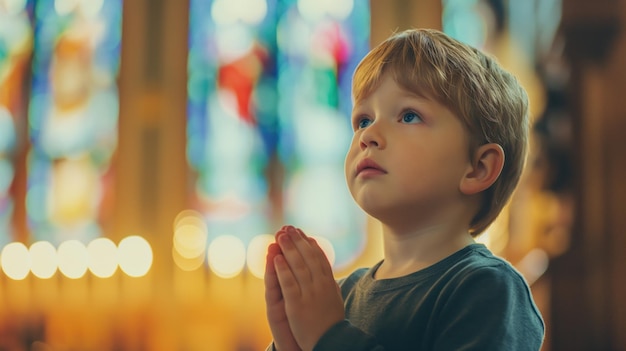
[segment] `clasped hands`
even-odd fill
[[[315,240],[307,236],[299,229],[289,226],[284,226],[276,233],[275,242],[268,247],[264,280],[265,284],[265,296],[268,321],[272,334],[276,351],[311,351],[322,335],[331,327],[345,318],[344,306],[339,288],[334,278],[331,266],[326,256]]]

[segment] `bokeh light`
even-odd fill
[[[268,246],[274,241],[274,236],[269,234],[264,234],[253,237],[248,246],[247,255],[247,266],[250,273],[254,276],[258,278],[263,278],[265,269],[266,259],[266,254]]]
[[[173,244],[175,249],[179,255],[185,258],[195,258],[201,256],[203,256],[205,251],[208,237],[207,233],[206,224],[199,225],[195,223],[189,223],[177,227],[174,233]]]
[[[187,209],[179,213],[174,221],[174,229],[172,255],[175,264],[184,271],[192,271],[201,267],[204,261],[208,237],[208,228],[202,216],[198,211]]]
[[[181,212],[174,224],[174,248],[178,255],[184,258],[193,259],[204,255],[206,248],[208,234],[206,225],[202,219],[200,214],[194,211],[188,211],[190,210]]]
[[[31,271],[37,278],[46,279],[50,278],[56,273],[59,264],[57,252],[56,248],[48,241],[37,241],[31,245],[29,249],[31,260]]]
[[[97,238],[90,242],[87,247],[87,251],[89,256],[89,270],[96,276],[102,278],[107,278],[113,276],[118,266],[118,254],[116,245],[109,238]]]
[[[23,280],[29,273],[31,264],[29,252],[26,246],[19,242],[14,242],[6,245],[0,254],[0,263],[5,274],[10,278],[16,280]]]
[[[201,267],[204,262],[205,255],[192,258],[188,258],[181,256],[179,252],[174,248],[172,248],[172,255],[174,262],[181,270],[186,271],[193,271]]]
[[[62,16],[67,15],[75,11],[80,11],[84,15],[88,17],[92,17],[98,14],[102,8],[104,0],[55,0],[54,5],[55,10],[57,14]]]
[[[118,252],[119,266],[123,272],[132,277],[140,277],[146,275],[152,266],[153,258],[153,253],[150,244],[143,238],[139,236],[129,236],[120,241],[118,248]]]
[[[354,6],[354,0],[298,0],[297,5],[299,11],[302,17],[312,22],[321,21],[327,16],[331,17],[338,20],[342,20],[348,17],[352,11]]]
[[[316,240],[317,243],[324,252],[327,258],[331,265],[332,266],[334,265],[336,258],[336,256],[334,248],[332,244],[327,238],[319,236],[312,236],[312,238]]]
[[[202,218],[202,214],[196,210],[187,209],[180,212],[175,218],[173,227],[175,231],[175,229],[183,225],[190,224],[200,227],[206,228],[206,224],[204,222]]]
[[[6,13],[10,15],[14,15],[24,10],[27,1],[25,0],[4,0],[3,3]]]
[[[266,0],[213,0],[211,11],[212,17],[216,24],[223,25],[234,24],[240,21],[252,25],[260,23],[265,17],[267,13],[267,4]]]
[[[59,270],[67,277],[71,279],[79,279],[85,274],[88,268],[88,262],[89,262],[87,249],[83,243],[77,240],[68,240],[59,245],[58,250]]]
[[[243,269],[245,265],[246,255],[246,250],[242,241],[238,238],[232,235],[222,235],[213,240],[209,246],[208,253],[208,260],[211,270],[218,276],[222,278],[232,278],[238,275]]]

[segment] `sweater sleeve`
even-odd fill
[[[382,351],[386,350],[382,346],[378,345],[374,337],[367,334],[358,328],[351,324],[347,319],[334,325],[323,335],[315,346],[313,351],[343,351],[347,350],[356,351]]]

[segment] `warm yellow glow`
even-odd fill
[[[236,276],[244,269],[246,257],[245,247],[242,241],[238,238],[232,235],[222,235],[213,240],[210,245],[208,251],[208,260],[211,270],[218,276],[224,278],[231,278]]]
[[[324,252],[327,258],[331,265],[331,266],[334,265],[336,257],[334,248],[331,242],[327,239],[323,237],[319,236],[313,236],[313,237]]]
[[[58,268],[58,258],[56,249],[50,242],[44,241],[39,241],[32,244],[29,249],[31,261],[31,272],[37,277],[43,279],[51,278],[56,272]]]
[[[86,273],[88,266],[88,255],[87,250],[84,244],[77,240],[69,240],[60,244],[58,248],[58,254],[59,270],[67,277],[73,279],[81,278]]]
[[[515,264],[516,268],[521,272],[526,279],[529,285],[533,284],[545,273],[548,268],[549,264],[549,257],[547,253],[543,250],[538,248],[534,248],[527,253],[520,261]]]
[[[206,226],[199,226],[193,223],[178,226],[175,230],[173,241],[174,247],[178,254],[184,258],[191,259],[203,256],[206,248],[207,240],[208,234],[207,236]]]
[[[266,258],[266,254],[268,246],[274,241],[274,236],[269,234],[262,234],[254,237],[250,242],[248,246],[247,255],[247,265],[248,269],[252,275],[258,278],[263,278],[265,269]]]
[[[180,212],[176,217],[174,221],[174,231],[179,227],[184,225],[191,224],[206,230],[206,224],[203,220],[202,214],[196,210],[187,209]]]
[[[0,260],[3,272],[9,277],[14,280],[21,280],[27,277],[30,270],[31,262],[29,252],[25,245],[19,242],[14,242],[6,245],[0,254]]]
[[[193,271],[201,267],[204,261],[204,255],[198,257],[192,258],[187,258],[183,257],[177,252],[174,247],[172,250],[172,256],[175,263],[181,270],[186,271]]]
[[[489,227],[475,239],[476,243],[481,243],[488,247],[495,255],[502,255],[508,244],[509,239],[510,215],[510,210],[508,204],[501,213]]]
[[[88,243],[87,250],[89,258],[89,270],[96,276],[102,278],[107,278],[112,276],[115,272],[118,266],[117,248],[114,242],[107,238],[98,238]]]
[[[208,235],[208,228],[202,216],[198,211],[188,209],[180,212],[174,220],[173,253],[174,261],[184,270],[192,270],[197,268],[204,260]]]
[[[143,238],[139,236],[130,236],[123,239],[118,246],[118,252],[119,266],[123,272],[132,277],[140,277],[146,275],[150,269],[153,261],[153,253],[150,244]]]

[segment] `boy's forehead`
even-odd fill
[[[395,75],[385,71],[377,82],[368,87],[367,91],[361,91],[353,92],[353,103],[355,106],[363,103],[371,99],[372,95],[380,90],[382,85],[386,89],[392,89],[394,94],[401,97],[413,98],[423,100],[435,101],[433,94],[428,91],[427,90],[424,84],[415,83],[411,86],[402,83]]]

